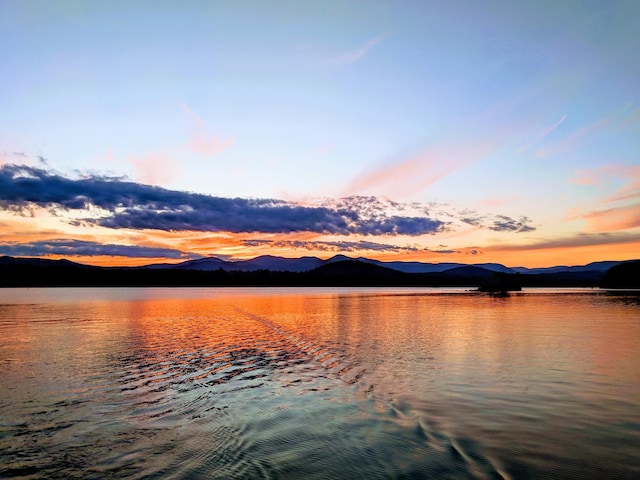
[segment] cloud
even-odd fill
[[[371,251],[390,253],[407,252],[421,252],[432,251],[429,249],[417,246],[401,246],[389,244],[367,241],[317,241],[295,240],[279,240],[257,239],[251,239],[242,241],[244,246],[251,247],[261,247],[266,246],[272,248],[301,249],[313,251],[334,252],[348,252]]]
[[[492,224],[487,227],[491,230],[502,232],[528,232],[533,231],[536,229],[529,224],[530,220],[526,217],[521,217],[520,219],[516,220],[507,216],[501,215],[497,215]]]
[[[322,199],[305,203],[275,199],[217,197],[194,193],[177,191],[130,181],[122,177],[112,177],[91,173],[73,178],[36,167],[12,164],[0,166],[0,209],[20,215],[32,215],[38,206],[76,226],[100,226],[114,229],[155,230],[168,232],[181,231],[278,234],[307,232],[313,234],[415,236],[444,233],[464,224],[499,232],[516,233],[528,232],[535,229],[528,217],[513,218],[505,215],[482,214],[469,210],[459,210],[441,205],[412,202],[396,202],[384,197],[368,196],[352,196],[335,199]]]
[[[8,151],[4,150],[0,152],[0,166],[5,164],[20,163],[30,163],[36,160],[26,153],[22,151]]]
[[[113,244],[102,244],[90,241],[60,239],[56,240],[39,241],[24,243],[0,243],[0,254],[12,256],[37,257],[51,255],[76,256],[108,256],[142,258],[161,258],[182,259],[186,260],[202,258],[202,255],[184,252],[175,249]]]
[[[356,177],[346,188],[347,194],[357,194],[367,192],[387,195],[393,197],[406,197],[421,192],[444,177],[472,163],[488,153],[495,145],[494,141],[486,140],[475,144],[455,145],[447,145],[429,148],[414,156],[382,166]]]
[[[634,166],[619,164],[610,164],[589,170],[583,169],[578,172],[578,176],[570,179],[570,183],[598,187],[614,182],[619,185],[613,192],[598,202],[598,206],[594,210],[586,211],[581,208],[573,208],[567,216],[567,220],[584,219],[587,223],[587,228],[593,232],[600,232],[624,230],[640,227],[640,189],[640,166]]]
[[[517,201],[520,197],[517,195],[510,195],[506,196],[502,195],[495,195],[497,196],[488,197],[478,202],[480,206],[481,205],[485,207],[494,207],[503,205],[508,204],[514,201]]]
[[[525,251],[569,248],[624,244],[640,242],[640,234],[636,234],[624,232],[619,232],[613,233],[604,232],[600,233],[582,233],[570,236],[560,238],[543,240],[535,243],[521,244],[493,245],[482,250],[489,251],[501,250],[508,251]]]
[[[189,143],[189,149],[196,153],[208,156],[213,156],[218,154],[230,147],[234,141],[234,137],[229,137],[225,139],[222,138],[217,135],[210,135],[205,132],[197,132],[192,138]]]
[[[623,186],[619,188],[605,201],[619,201],[640,197],[640,166],[611,163],[592,169],[579,169],[576,176],[569,179],[570,183],[581,185],[601,186],[614,180],[623,182]]]
[[[343,53],[337,56],[333,59],[333,63],[337,65],[344,65],[353,63],[361,59],[368,54],[369,51],[376,45],[382,42],[389,34],[384,34],[375,37],[371,39],[361,46],[357,48]]]
[[[574,213],[574,218],[580,218],[586,220],[589,231],[594,232],[608,232],[626,230],[640,227],[640,203],[627,206],[610,208],[582,213]]]
[[[536,228],[530,224],[532,220],[527,217],[523,216],[517,219],[504,215],[482,215],[470,210],[465,210],[461,212],[460,221],[471,226],[487,229],[499,232],[506,232],[521,233],[534,231]]]
[[[192,120],[195,125],[195,127],[187,146],[190,151],[199,154],[207,156],[213,156],[217,155],[231,146],[234,142],[234,137],[222,138],[216,134],[212,134],[207,131],[206,125],[202,118],[192,109],[183,103],[181,105],[183,109]]]
[[[548,147],[539,149],[535,154],[539,157],[545,157],[562,153],[570,152],[580,147],[585,139],[597,134],[601,130],[615,121],[619,120],[621,116],[620,111],[615,113],[583,127],[575,131],[571,134],[553,145]],[[562,122],[564,121],[564,116],[563,119],[551,128],[541,139],[545,137]]]
[[[98,209],[99,216],[75,218],[74,224],[98,225],[110,228],[155,229],[167,231],[190,230],[213,232],[222,231],[237,233],[244,232],[282,233],[297,232],[311,232],[328,234],[397,235],[420,235],[441,232],[446,228],[446,222],[423,215],[418,216],[372,211],[369,200],[358,197],[345,198],[334,204],[329,203],[307,206],[275,199],[225,198],[170,190],[123,180],[119,178],[90,175],[74,179],[35,167],[16,165],[0,166],[0,208],[11,211],[26,210],[34,205],[50,209],[79,210]]]
[[[167,184],[176,178],[179,172],[178,166],[172,161],[168,155],[151,153],[142,157],[131,156],[130,160],[134,167],[136,172],[136,178],[141,181],[147,184],[154,185]]]
[[[523,153],[537,146],[548,136],[560,126],[567,119],[567,115],[565,113],[560,119],[551,125],[543,129],[534,137],[530,139],[524,144],[520,146],[517,150],[518,153]],[[539,155],[542,150],[538,152]]]
[[[542,140],[545,138],[552,132],[557,128],[567,119],[567,115],[565,114],[555,123],[540,133],[538,140]]]
[[[606,200],[611,201],[622,201],[640,198],[640,166],[628,166],[620,166],[619,174],[625,181],[625,185],[616,191],[611,197]]]

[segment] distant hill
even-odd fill
[[[50,267],[85,268],[94,268],[92,267],[77,263],[64,259],[57,260],[33,258],[19,258],[7,256],[2,256],[0,259],[0,266],[19,266],[43,267],[45,268]]]
[[[311,283],[328,284],[382,285],[389,284],[415,284],[416,279],[405,273],[371,263],[354,260],[338,260],[320,266],[312,271],[306,273],[307,278]]]
[[[599,262],[593,262],[583,266],[558,266],[543,268],[534,268],[530,269],[525,267],[515,267],[511,270],[518,273],[537,274],[552,274],[569,272],[574,273],[591,271],[604,273],[610,268],[621,263],[618,261],[603,261]]]
[[[492,272],[534,274],[572,272],[599,272],[603,274],[609,268],[620,263],[616,261],[595,262],[582,266],[560,266],[544,268],[507,267],[501,264],[490,263],[467,264],[451,262],[436,263],[395,261],[387,262],[362,257],[354,258],[343,255],[337,255],[326,260],[310,256],[306,256],[298,258],[289,258],[267,255],[248,260],[228,261],[213,257],[191,260],[176,264],[155,264],[137,268],[168,268],[209,271],[221,269],[225,271],[243,271],[247,272],[261,270],[297,272],[309,271],[326,264],[352,260],[373,264],[406,273],[438,273],[464,267],[478,267]]]

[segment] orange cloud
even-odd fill
[[[524,244],[498,244],[483,246],[469,247],[469,249],[478,251],[483,257],[482,261],[498,262],[508,266],[541,267],[559,265],[583,265],[594,261],[613,260],[621,261],[640,258],[640,235],[626,232],[618,233],[602,233],[580,234],[553,239],[543,240],[534,243]]]
[[[587,221],[588,230],[591,232],[615,232],[640,227],[640,204],[635,204],[630,206],[604,209],[606,210],[591,211],[578,216]]]

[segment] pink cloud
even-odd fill
[[[640,198],[640,166],[622,166],[622,173],[626,181],[625,185],[616,191],[608,200],[613,201],[620,201]]]
[[[130,161],[134,166],[136,173],[136,179],[144,183],[152,185],[164,185],[169,184],[179,175],[179,167],[172,161],[168,155],[152,153],[141,157],[130,156]]]
[[[607,164],[594,169],[582,169],[577,171],[577,176],[569,179],[569,182],[580,185],[591,185],[596,186],[605,184],[615,180],[622,180],[624,184],[605,200],[605,202],[614,202],[632,199],[640,197],[640,166],[635,166],[620,164]]]
[[[640,166],[634,166],[618,164],[610,164],[591,170],[582,170],[579,177],[569,180],[573,183],[598,186],[622,179],[623,183],[612,194],[600,200],[599,204],[600,208],[590,211],[574,208],[568,212],[567,220],[584,219],[590,232],[607,232],[625,230],[640,227],[640,205],[637,201],[640,197]]]
[[[578,185],[597,185],[597,177],[593,171],[583,170],[578,171],[578,176],[570,178],[568,182]]]
[[[217,135],[209,136],[204,132],[199,132],[193,136],[189,143],[190,150],[197,153],[208,156],[213,156],[218,154],[230,147],[234,141],[234,137],[229,137],[225,139],[221,138]]]
[[[196,125],[188,144],[188,149],[192,152],[207,156],[212,156],[217,155],[231,146],[235,142],[233,137],[222,138],[218,135],[209,133],[205,124],[201,117],[192,109],[183,103],[181,105],[183,109]]]
[[[520,196],[514,195],[510,196],[495,196],[487,198],[479,202],[479,206],[490,207],[495,207],[500,206],[511,203],[518,200]]]
[[[406,160],[380,167],[372,171],[364,173],[357,177],[347,186],[345,194],[349,195],[367,193],[382,194],[392,197],[406,197],[420,192],[450,174],[465,167],[489,153],[496,146],[494,141],[465,146],[450,146],[432,147]]]
[[[611,208],[603,210],[592,211],[582,214],[580,217],[586,220],[589,231],[598,233],[605,232],[615,232],[640,227],[640,204],[635,204],[630,206],[615,208]]]

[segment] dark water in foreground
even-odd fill
[[[0,477],[49,478],[515,478],[640,478],[640,297],[586,291],[569,293],[530,291],[500,299],[458,291],[381,289],[7,289],[0,292]]]

